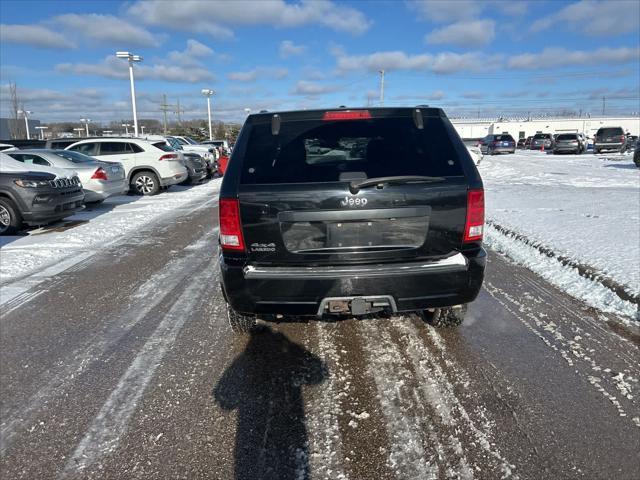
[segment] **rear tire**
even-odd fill
[[[160,190],[160,183],[156,174],[150,171],[142,171],[135,173],[130,182],[130,190],[139,195],[150,196],[156,195]]]
[[[243,334],[250,333],[256,325],[256,318],[252,316],[245,315],[235,312],[227,303],[227,313],[228,321],[232,331],[237,334]]]
[[[463,304],[455,307],[447,307],[436,309],[432,311],[425,310],[420,313],[421,317],[430,325],[436,328],[447,328],[458,327],[463,323],[467,310],[467,304]]]
[[[10,199],[6,198],[0,198],[0,235],[11,235],[17,233],[20,229],[22,225],[22,218],[18,210]]]

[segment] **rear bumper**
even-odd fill
[[[227,300],[233,309],[241,313],[254,314],[317,315],[324,298],[377,296],[393,298],[393,310],[398,312],[456,305],[473,301],[481,288],[486,262],[486,252],[482,249],[474,256],[458,254],[436,262],[421,262],[338,267],[263,267],[234,265],[232,261],[225,261],[224,255],[220,256],[222,286]]]
[[[164,177],[160,179],[161,186],[166,187],[178,184],[182,182],[188,178],[188,174],[186,168],[185,168],[183,172],[177,173],[175,175],[168,177]]]
[[[127,180],[123,178],[122,180],[108,181],[107,182],[101,181],[92,181],[84,183],[85,202],[101,201],[111,196],[125,194],[129,191],[129,186]]]
[[[602,150],[618,150],[622,148],[625,144],[621,143],[595,143],[593,147]]]

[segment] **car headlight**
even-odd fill
[[[17,179],[13,181],[17,185],[23,188],[38,188],[50,186],[49,181],[35,180],[31,180]]]

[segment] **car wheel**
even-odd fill
[[[233,310],[230,305],[227,304],[227,313],[228,321],[232,331],[237,334],[245,334],[251,332],[256,325],[256,321],[255,317],[241,314],[238,313]]]
[[[467,310],[467,304],[464,304],[452,307],[437,308],[432,311],[426,310],[422,311],[420,315],[427,323],[436,328],[441,328],[458,327],[463,323]]]
[[[11,235],[19,231],[22,224],[22,217],[12,201],[6,198],[0,198],[0,235]]]
[[[155,195],[159,192],[160,188],[158,177],[153,172],[147,171],[142,171],[136,173],[132,178],[130,186],[131,186],[131,190],[140,195],[150,196]]]

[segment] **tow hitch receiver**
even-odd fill
[[[390,296],[358,296],[356,297],[338,297],[326,298],[322,300],[317,314],[319,318],[324,314],[342,315],[347,314],[356,316],[379,312],[383,310],[390,310],[392,313],[397,311],[394,299]]]

